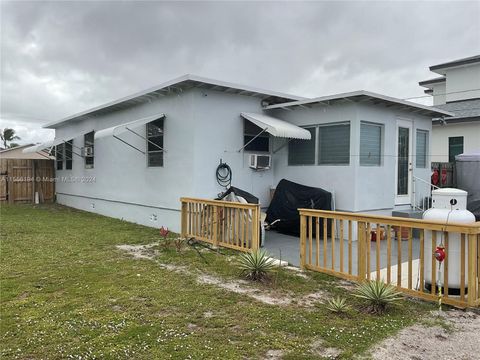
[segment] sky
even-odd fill
[[[480,53],[480,1],[380,2],[355,1],[281,2],[146,2],[135,1],[35,2],[21,1],[11,2],[0,0],[1,81],[0,90],[0,128],[13,127],[22,139],[20,143],[41,142],[55,137],[53,130],[42,129],[41,125],[159,84],[186,73],[308,97],[315,97],[356,90],[368,90],[404,99],[425,95],[417,82],[438,76],[428,70],[428,66]],[[418,102],[429,104],[429,98],[418,98]]]

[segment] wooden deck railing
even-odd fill
[[[181,231],[182,237],[193,238],[212,244],[216,246],[221,246],[245,252],[257,250],[259,248],[260,228],[260,206],[255,204],[246,204],[224,201],[189,198],[181,198]]]
[[[301,218],[300,251],[301,267],[360,282],[365,280],[376,279],[395,285],[401,291],[409,295],[427,300],[438,300],[438,286],[442,286],[443,302],[457,307],[480,306],[480,222],[471,225],[459,224],[450,224],[414,219],[319,210],[299,209]],[[446,257],[439,271],[439,264],[432,253],[440,242],[445,247]]]

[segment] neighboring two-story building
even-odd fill
[[[431,162],[453,162],[456,155],[471,152],[480,151],[480,55],[470,57],[431,66],[429,70],[442,76],[419,82],[420,86],[427,88],[425,92],[433,97],[433,104],[435,108],[442,109],[454,113],[454,117],[434,119],[432,131]]]

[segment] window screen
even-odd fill
[[[147,134],[148,167],[163,167],[163,161],[164,133],[164,119],[163,117],[147,124],[146,128]]]
[[[348,165],[350,156],[350,123],[342,123],[340,124],[321,126],[319,127],[319,131],[318,138],[319,136],[318,163],[321,165]]]
[[[248,151],[252,151],[269,152],[270,148],[269,139],[269,134],[266,132],[261,133],[263,129],[245,119],[244,120],[244,143],[245,147],[244,150]]]
[[[428,140],[428,131],[421,130],[417,130],[416,135],[416,167],[419,168],[426,168],[427,166]]]
[[[365,166],[381,166],[382,137],[383,129],[383,125],[379,124],[375,124],[366,122],[361,122],[360,137],[360,165]]]
[[[311,140],[300,140],[294,139],[289,142],[288,147],[288,165],[315,165],[315,155],[316,133],[316,127],[311,128],[306,128],[311,134]]]

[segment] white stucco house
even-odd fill
[[[190,75],[186,75],[150,89],[48,124],[46,128],[55,129],[55,141],[32,147],[30,151],[56,146],[58,181],[56,187],[58,203],[154,227],[165,225],[176,231],[180,230],[180,196],[213,198],[224,190],[216,181],[215,172],[220,162],[227,163],[232,170],[232,185],[252,193],[260,199],[263,208],[269,205],[270,191],[283,178],[307,185],[323,188],[333,193],[337,210],[391,214],[393,210],[411,207],[412,181],[413,176],[429,181],[432,118],[452,116],[450,112],[365,91],[358,91],[310,99]],[[252,170],[249,163],[252,154],[271,155],[270,167]]]
[[[476,55],[432,66],[428,69],[442,76],[419,82],[419,85],[426,88],[425,93],[433,96],[433,104],[436,108],[445,110],[454,113],[454,117],[434,119],[433,123],[432,136],[432,162],[453,162],[456,155],[480,150],[480,55]]]

